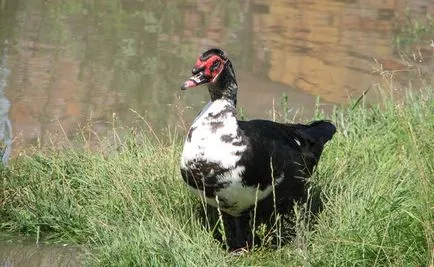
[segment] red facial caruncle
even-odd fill
[[[215,82],[223,70],[225,65],[226,61],[217,55],[213,55],[203,58],[201,55],[196,62],[192,71],[193,76],[188,79],[181,87],[182,91],[188,88],[199,86],[198,85],[211,82],[211,83]]]
[[[205,77],[209,77],[213,80],[210,82],[214,82],[223,69],[225,63],[220,57],[216,55],[212,55],[212,56],[205,60],[202,60],[201,57],[198,58],[194,67],[193,72],[195,75],[194,70],[200,71],[203,70],[204,72]]]

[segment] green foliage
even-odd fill
[[[35,237],[39,230],[41,240],[61,240],[78,244],[87,252],[87,260],[91,265],[108,266],[293,266],[307,265],[318,266],[427,266],[432,261],[434,242],[433,224],[434,184],[434,102],[432,90],[426,90],[414,95],[410,94],[400,103],[385,100],[382,106],[365,107],[358,105],[354,108],[346,107],[337,109],[332,117],[338,126],[338,132],[326,148],[312,181],[314,185],[321,188],[325,206],[313,225],[305,215],[302,206],[295,207],[296,236],[291,243],[274,250],[267,245],[239,257],[228,255],[203,225],[197,214],[202,206],[197,199],[191,196],[183,183],[178,170],[181,141],[177,136],[162,143],[143,131],[143,135],[127,134],[121,140],[115,132],[111,142],[102,143],[100,149],[56,148],[40,150],[14,159],[9,169],[1,169],[0,208],[0,230]],[[263,226],[258,226],[257,233],[265,239],[269,236]]]

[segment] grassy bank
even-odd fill
[[[297,236],[292,243],[277,249],[264,247],[240,257],[232,256],[225,252],[203,227],[196,215],[202,206],[188,191],[181,180],[178,169],[182,137],[174,137],[162,143],[143,131],[120,138],[116,135],[98,151],[87,149],[40,149],[12,161],[10,168],[1,170],[0,207],[0,230],[37,237],[42,240],[61,240],[81,244],[87,253],[89,262],[101,266],[286,266],[344,266],[348,265],[369,266],[426,266],[433,261],[434,235],[433,230],[434,208],[434,102],[432,90],[425,90],[397,104],[386,100],[381,107],[365,108],[361,105],[337,110],[331,119],[338,123],[338,132],[326,149],[314,178],[314,183],[322,188],[325,206],[314,227],[307,227],[308,222],[299,211],[296,228]]]

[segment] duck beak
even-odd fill
[[[185,90],[188,88],[196,87],[196,86],[209,82],[209,78],[205,76],[204,72],[202,71],[201,71],[192,76],[186,81],[181,85],[181,90]]]

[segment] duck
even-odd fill
[[[233,65],[224,51],[218,48],[212,48],[199,55],[192,70],[192,75],[180,86],[183,91],[206,84],[211,99],[202,109],[192,123],[185,138],[180,163],[180,171],[183,180],[192,193],[205,202],[209,206],[220,211],[223,222],[227,245],[230,252],[249,249],[253,240],[251,227],[252,211],[257,215],[266,216],[287,211],[295,201],[301,201],[306,193],[307,182],[319,160],[326,143],[331,140],[336,131],[336,127],[330,121],[324,120],[313,121],[308,124],[291,124],[259,119],[245,121],[237,119],[237,95],[238,87]]]

